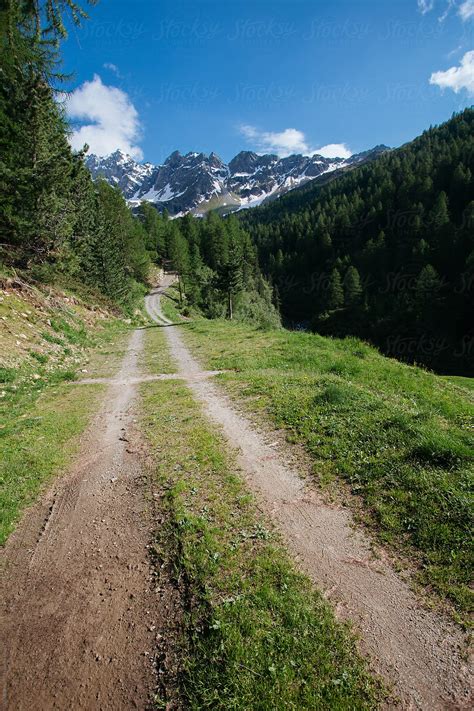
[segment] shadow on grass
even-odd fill
[[[162,328],[174,326],[186,326],[190,325],[191,322],[178,322],[174,323],[155,323],[148,325],[137,327],[131,330],[143,330],[155,328]]]

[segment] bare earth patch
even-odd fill
[[[83,438],[80,455],[70,474],[56,480],[45,497],[28,511],[4,550],[2,596],[4,604],[3,644],[4,678],[3,701],[7,709],[144,709],[155,686],[153,657],[160,614],[156,598],[150,589],[150,565],[147,548],[151,526],[151,511],[146,501],[144,475],[133,431],[138,358],[142,344],[142,331],[134,331],[116,383],[108,387],[103,406]]]

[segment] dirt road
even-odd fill
[[[155,599],[148,589],[149,567],[146,546],[149,540],[150,518],[145,502],[144,487],[132,429],[138,371],[137,359],[142,347],[143,331],[134,331],[116,383],[109,385],[102,408],[83,438],[80,457],[69,475],[57,478],[47,495],[27,513],[3,552],[6,566],[2,593],[4,612],[2,630],[3,648],[3,708],[10,710],[48,711],[52,709],[144,709],[155,685],[152,661],[155,639],[152,631],[158,612]]]
[[[6,547],[4,555],[5,572],[3,586],[3,707],[9,711],[63,709],[113,710],[145,708],[155,685],[152,657],[156,643],[154,628],[162,625],[166,613],[149,589],[150,568],[146,549],[152,524],[133,426],[137,383],[149,377],[139,372],[137,362],[142,346],[143,331],[133,332],[120,372],[108,384],[103,406],[83,438],[80,455],[70,474],[56,479],[46,496],[28,511]],[[460,709],[469,707],[470,675],[460,654],[464,639],[460,631],[441,617],[421,608],[414,594],[384,559],[374,560],[368,538],[353,528],[350,514],[344,509],[327,506],[275,443],[275,435],[261,433],[239,412],[191,355],[182,340],[179,327],[171,325],[161,312],[159,287],[145,300],[150,317],[163,326],[180,373],[213,422],[220,424],[230,444],[240,451],[239,464],[262,509],[273,518],[296,561],[333,603],[340,617],[352,619],[375,668],[393,682],[404,709]],[[166,276],[163,288],[173,279]]]
[[[184,344],[178,327],[171,326],[161,310],[160,295],[173,279],[169,276],[147,299],[147,311],[153,319],[164,325],[173,357],[179,365],[179,371],[211,419],[221,427],[230,444],[239,450],[239,463],[250,487],[255,491],[261,506],[273,518],[299,565],[332,601],[340,617],[352,620],[361,637],[363,647],[370,655],[377,671],[393,682],[402,707],[408,709],[455,709],[472,708],[472,677],[462,656],[465,640],[460,630],[439,615],[422,608],[415,595],[386,560],[374,558],[368,538],[354,528],[350,513],[345,508],[326,506],[310,483],[305,484],[294,464],[275,448],[275,435],[259,433],[213,382],[198,376],[204,372]]]

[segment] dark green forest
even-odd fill
[[[474,111],[471,107],[439,127],[430,128],[414,141],[346,174],[323,186],[311,186],[296,190],[269,205],[245,212],[240,219],[257,247],[262,271],[275,287],[283,316],[289,326],[310,328],[322,334],[341,336],[351,334],[370,340],[389,355],[444,371],[474,374]]]
[[[40,3],[20,0],[9,0],[0,10],[0,232],[0,259],[9,267],[27,271],[30,278],[50,280],[59,274],[100,292],[122,306],[132,305],[138,294],[143,293],[150,260],[157,256],[146,251],[147,232],[141,222],[132,216],[120,192],[102,181],[94,183],[83,161],[83,152],[73,153],[68,142],[68,127],[61,102],[61,88],[67,78],[61,72],[60,42],[66,35],[62,17],[67,11],[77,25],[86,15],[73,0],[46,0]]]
[[[149,237],[149,250],[157,252],[159,262],[179,275],[178,283],[182,312],[187,315],[191,306],[209,318],[224,318],[248,321],[260,327],[280,326],[279,313],[272,302],[272,289],[262,276],[258,263],[257,251],[250,238],[234,216],[224,220],[211,211],[205,219],[197,219],[189,214],[182,218],[170,220],[166,212],[162,215],[148,203],[141,203],[138,213]]]

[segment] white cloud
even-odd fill
[[[143,157],[142,149],[137,145],[140,134],[140,125],[138,113],[126,93],[116,87],[104,85],[99,75],[94,75],[93,81],[86,81],[67,98],[66,107],[68,115],[71,119],[79,121],[84,124],[72,132],[70,139],[72,147],[77,150],[81,149],[86,142],[89,146],[92,153],[103,156],[120,149],[140,161]]]
[[[107,62],[103,64],[103,68],[108,70],[115,74],[118,78],[122,78],[122,76],[118,67],[114,64],[110,62]]]
[[[460,52],[463,48],[463,44],[459,45],[448,53],[446,55],[448,59],[449,59]]]
[[[430,83],[438,86],[442,89],[450,88],[457,94],[464,89],[470,94],[474,95],[474,50],[466,52],[462,58],[459,66],[454,66],[444,71],[433,72],[430,78]]]
[[[438,19],[440,23],[443,23],[449,15],[452,9],[457,7],[457,13],[463,21],[474,19],[474,0],[461,0],[460,4],[458,4],[457,0],[447,0],[444,10]],[[417,0],[418,8],[419,12],[424,15],[432,11],[435,4],[435,0]]]
[[[288,128],[280,132],[269,132],[259,131],[253,126],[245,125],[240,128],[243,135],[259,149],[265,152],[275,153],[282,157],[290,155],[294,153],[308,153],[310,149],[306,141],[304,133],[294,128]]]
[[[434,5],[434,0],[417,0],[418,8],[421,13],[423,15],[429,12],[433,9]]]
[[[324,157],[329,158],[334,158],[338,157],[343,158],[349,158],[352,154],[352,153],[345,143],[339,144],[329,144],[313,150],[312,153],[316,153]]]
[[[320,148],[312,148],[308,142],[304,133],[294,128],[287,128],[280,132],[271,132],[261,131],[250,125],[241,125],[240,131],[254,147],[258,152],[275,153],[281,157],[286,157],[292,154],[312,155],[316,153],[328,158],[338,157],[349,158],[352,154],[345,144],[329,144]]]
[[[462,20],[465,21],[472,19],[474,19],[474,0],[465,0],[461,4],[458,9],[458,13]]]

